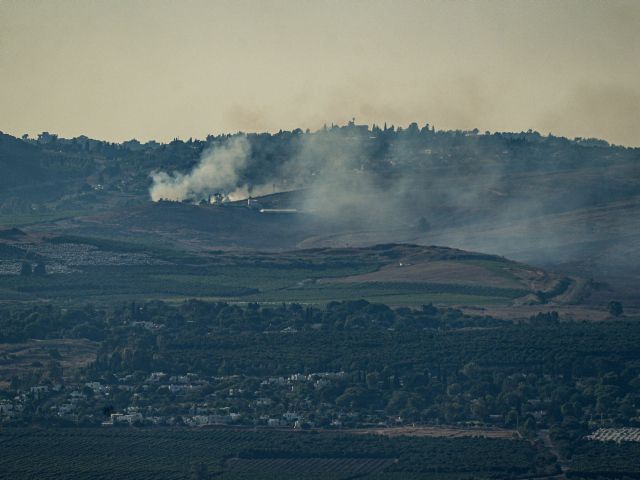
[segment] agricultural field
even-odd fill
[[[482,479],[513,478],[554,473],[556,469],[554,457],[533,447],[527,441],[465,438],[460,439],[370,436],[323,432],[288,432],[230,429],[203,429],[199,430],[171,429],[99,429],[61,428],[41,430],[31,429],[5,429],[0,432],[0,443],[3,453],[0,459],[0,478],[79,479],[108,478],[125,479],[182,479],[190,475],[194,478],[256,479],[307,478],[319,479],[376,478],[469,478]]]
[[[640,442],[626,442],[618,443],[611,441],[604,442],[594,441],[580,441],[573,445],[569,466],[571,470],[570,478],[585,479],[607,479],[640,478]]]
[[[356,458],[279,458],[257,459],[231,458],[225,464],[223,478],[281,478],[290,476],[294,479],[296,475],[302,475],[306,478],[318,479],[331,478],[339,479],[346,478],[366,478],[370,475],[383,474],[394,463],[395,459],[387,458]]]
[[[507,289],[501,288],[454,284],[411,283],[403,282],[384,282],[356,283],[349,282],[345,283],[324,283],[317,285],[304,286],[287,289],[286,294],[289,301],[312,303],[322,303],[333,300],[338,301],[362,298],[369,301],[386,303],[394,305],[405,304],[413,305],[430,303],[445,304],[505,304],[516,298],[526,295],[526,290]],[[257,301],[277,301],[283,293],[277,292],[264,292],[266,293],[249,296],[250,299]]]
[[[322,304],[331,301],[363,299],[397,305],[420,305],[429,303],[455,305],[507,306],[518,303],[544,304],[563,294],[574,285],[575,281],[501,258],[439,247],[422,247],[413,245],[383,245],[366,248],[318,249],[275,253],[182,249],[153,244],[94,237],[52,236],[33,233],[0,239],[0,291],[3,301],[55,300],[70,303],[86,301],[103,302],[133,299],[171,299],[195,298],[241,302],[293,302]],[[34,275],[19,274],[25,263],[34,268]],[[45,273],[35,274],[36,265],[44,265]],[[483,274],[488,280],[482,283]]]

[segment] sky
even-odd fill
[[[117,142],[129,139],[169,141],[175,138],[203,138],[208,134],[317,128],[325,124],[343,124],[355,117],[356,123],[405,125],[430,123],[438,129],[478,129],[482,131],[521,131],[530,129],[558,135],[602,138],[619,145],[640,146],[640,0],[471,1],[241,0],[228,1],[98,0],[0,0],[0,130],[17,136],[48,131],[66,137],[83,135]]]

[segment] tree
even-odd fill
[[[46,275],[46,267],[44,263],[39,263],[33,268],[33,272],[31,272],[35,275],[42,276]]]
[[[409,135],[413,136],[417,136],[420,132],[420,130],[417,123],[413,122],[407,127],[406,132]]]
[[[32,267],[30,263],[28,262],[23,262],[21,266],[21,268],[20,275],[25,276],[31,275],[32,273]]]
[[[373,390],[377,389],[379,380],[379,376],[376,372],[372,372],[366,375],[366,380],[367,388],[371,390]]]
[[[198,463],[196,464],[192,464],[190,474],[190,478],[194,480],[204,480],[209,478],[207,465],[203,463]]]
[[[617,301],[610,301],[608,304],[608,310],[611,315],[617,317],[622,315],[623,313],[623,307],[621,303]]]
[[[52,381],[61,383],[63,380],[63,368],[60,362],[54,360],[50,360],[47,365],[48,376]]]
[[[523,433],[527,434],[531,434],[536,431],[536,423],[534,418],[530,416],[528,416],[525,421],[521,424],[520,428],[522,432]]]
[[[409,395],[403,391],[398,390],[394,391],[390,399],[387,404],[386,408],[387,414],[397,414],[401,410],[406,407],[408,401]]]

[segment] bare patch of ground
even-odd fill
[[[20,375],[45,368],[49,362],[54,361],[59,362],[63,369],[64,378],[70,378],[80,369],[86,366],[95,360],[99,344],[86,339],[54,339],[52,340],[32,340],[27,342],[11,344],[0,344],[0,389],[7,388],[13,376]]]
[[[365,429],[355,429],[349,430],[349,433],[360,434],[370,434],[383,435],[391,437],[400,436],[431,437],[445,437],[449,438],[470,437],[496,438],[503,439],[513,439],[520,438],[518,432],[514,430],[494,428],[480,428],[470,427],[466,428],[441,426],[404,426],[400,427],[396,427]]]
[[[472,315],[486,315],[501,319],[521,321],[526,320],[539,313],[546,313],[554,311],[558,312],[560,320],[591,321],[599,321],[610,320],[611,316],[608,311],[604,308],[593,307],[580,305],[569,305],[539,304],[541,305],[494,306],[478,307],[460,306],[459,308],[465,313]],[[636,309],[625,308],[625,314],[628,316],[634,316],[640,314],[640,310]]]

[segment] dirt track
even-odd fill
[[[492,428],[465,428],[438,426],[405,426],[401,427],[378,428],[368,429],[358,429],[348,430],[349,433],[360,434],[372,434],[390,436],[390,437],[401,436],[432,437],[445,437],[449,438],[470,437],[498,438],[503,439],[515,439],[520,437],[517,431],[504,429]]]

